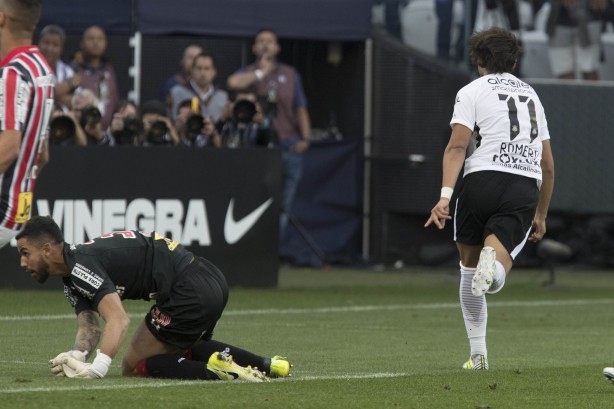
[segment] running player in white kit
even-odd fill
[[[528,240],[540,241],[546,231],[546,218],[554,184],[554,163],[544,109],[534,89],[511,74],[518,60],[521,49],[515,36],[505,29],[494,27],[471,35],[470,46],[472,62],[477,66],[480,77],[464,87],[457,93],[451,125],[452,133],[444,154],[441,196],[424,227],[433,224],[442,230],[447,220],[451,220],[449,204],[460,172],[464,164],[464,172],[457,198],[454,219],[454,236],[460,256],[460,302],[470,346],[470,359],[462,365],[466,369],[484,370],[489,368],[486,344],[487,310],[485,295],[500,291],[516,257]]]

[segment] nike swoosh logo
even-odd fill
[[[224,231],[225,239],[227,243],[232,245],[241,239],[253,226],[274,200],[271,198],[269,199],[243,218],[237,221],[234,218],[234,197],[230,201],[225,218]]]

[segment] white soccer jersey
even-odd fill
[[[484,75],[464,87],[457,93],[453,116],[450,124],[461,124],[476,132],[477,144],[476,149],[465,161],[464,175],[477,171],[492,170],[512,173],[541,180],[542,174],[540,165],[542,152],[542,141],[550,139],[543,107],[536,93],[532,87],[509,73]]]

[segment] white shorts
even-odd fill
[[[7,244],[20,232],[17,230],[13,230],[0,227],[0,248],[4,247]]]
[[[592,21],[587,24],[588,32],[591,44],[585,47],[580,47],[578,39],[578,31],[576,27],[560,26],[556,27],[555,34],[550,40],[549,54],[550,64],[553,74],[556,76],[567,73],[574,73],[577,71],[583,73],[595,71],[599,68],[601,21]]]

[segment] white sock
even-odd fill
[[[472,278],[475,272],[475,268],[467,268],[461,265],[461,277],[459,289],[460,303],[468,338],[470,343],[471,355],[482,355],[487,356],[486,341],[487,313],[487,307],[485,295],[477,297],[472,294]]]
[[[500,291],[503,287],[505,283],[506,275],[505,269],[499,261],[495,260],[495,272],[493,278],[493,282],[487,292],[490,294],[494,294]]]

